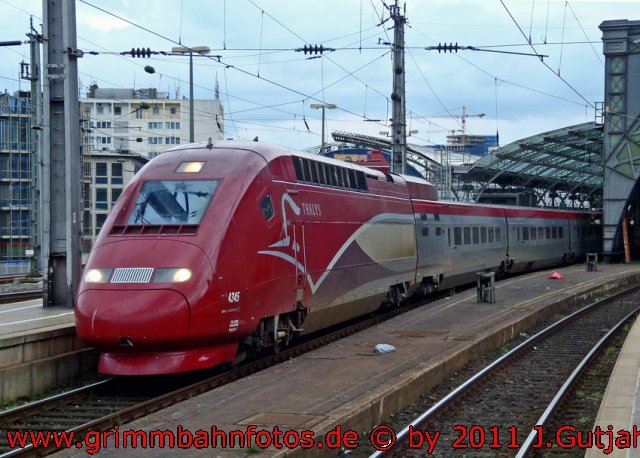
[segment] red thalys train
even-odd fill
[[[382,303],[397,304],[413,293],[425,293],[473,281],[477,271],[518,272],[569,262],[597,248],[598,237],[591,229],[591,214],[578,212],[438,202],[435,188],[425,180],[380,171],[266,144],[219,141],[212,144],[191,144],[171,150],[149,162],[125,189],[102,228],[85,269],[75,305],[78,336],[101,351],[99,372],[110,374],[133,375],[171,373],[201,369],[236,360],[244,352],[287,343],[291,338],[376,310]]]

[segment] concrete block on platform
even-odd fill
[[[57,384],[57,380],[56,363],[55,359],[47,359],[30,364],[31,372],[32,372],[31,379],[32,383],[30,393],[32,395],[36,393],[44,393],[54,388]]]
[[[73,352],[54,359],[56,366],[56,383],[60,385],[71,380],[81,374],[80,354],[76,352]]]
[[[31,395],[31,382],[32,372],[30,367],[26,365],[19,365],[3,371],[0,380],[1,389],[0,396],[5,402],[28,397]]]
[[[10,346],[0,347],[0,369],[4,367],[12,366],[23,362],[23,347],[20,345],[14,345]]]

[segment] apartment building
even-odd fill
[[[108,151],[91,151],[83,154],[83,176],[82,180],[83,200],[83,225],[82,244],[83,264],[87,259],[88,255],[110,211],[125,187],[133,177],[148,161],[147,157],[125,151],[112,152]]]
[[[152,158],[176,145],[189,143],[190,133],[190,99],[169,99],[166,93],[153,88],[136,90],[130,89],[101,89],[94,85],[89,90],[86,98],[81,99],[81,115],[83,119],[84,142],[88,151],[131,151],[148,158]],[[224,112],[220,99],[194,100],[193,109],[194,138],[195,142],[223,139],[224,127]]]
[[[36,146],[32,144],[30,92],[18,91],[12,95],[0,92],[0,275],[27,272],[29,268],[29,262],[26,251],[31,247],[31,225],[30,221],[32,204],[32,156]]]

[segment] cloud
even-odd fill
[[[107,33],[132,28],[133,26],[126,22],[112,16],[106,15],[98,11],[79,10],[81,11],[77,11],[77,27],[86,30],[96,30],[103,33]]]
[[[148,47],[154,51],[168,51],[179,42],[189,46],[208,45],[223,62],[202,58],[194,59],[195,98],[212,98],[217,80],[225,110],[226,137],[255,138],[300,148],[320,144],[320,113],[308,105],[322,101],[339,105],[327,115],[327,130],[345,130],[375,135],[384,129],[391,112],[388,102],[392,89],[392,66],[387,42],[393,40],[392,20],[380,25],[380,14],[388,15],[380,0],[307,0],[303,2],[279,2],[271,0],[146,0],[93,0],[91,4],[141,25],[137,27],[82,2],[76,2],[78,47],[86,51],[98,51],[100,55],[87,55],[77,63],[84,86],[95,80],[101,87],[136,88],[155,87],[176,97],[188,94],[189,58],[154,55],[148,60],[119,54],[134,47]],[[636,1],[572,0],[567,7],[564,0],[537,1],[503,0],[527,38],[530,34],[538,52],[549,56],[544,60],[552,69],[545,68],[537,57],[468,51],[440,53],[424,49],[442,42],[508,51],[534,52],[502,4],[496,0],[407,0],[406,55],[407,118],[425,141],[444,143],[448,130],[461,128],[455,119],[438,118],[418,122],[422,115],[459,114],[463,105],[469,113],[486,113],[486,118],[468,118],[467,129],[472,134],[493,134],[499,126],[501,139],[513,141],[526,136],[594,118],[593,112],[573,89],[590,101],[600,101],[604,98],[601,33],[597,26],[606,18],[638,19]],[[27,89],[29,83],[18,78],[19,64],[29,54],[27,46],[0,49],[0,90]],[[29,27],[29,13],[41,14],[41,0],[21,0],[19,8],[6,8],[5,40],[22,38]],[[338,49],[312,61],[296,49],[306,44],[322,44]],[[157,72],[149,76],[142,68],[151,64]],[[362,121],[364,117],[383,120],[379,123]],[[558,71],[572,88],[558,79]],[[312,130],[307,132],[303,116]]]

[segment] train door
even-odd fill
[[[296,301],[301,302],[303,298],[303,294],[307,281],[307,257],[305,239],[304,223],[300,220],[294,220],[292,224],[294,254],[295,260],[295,274],[294,285],[296,293]]]
[[[565,254],[565,262],[573,262],[575,257],[576,247],[578,247],[578,220],[572,220],[567,217],[566,222],[568,237],[567,250]]]

